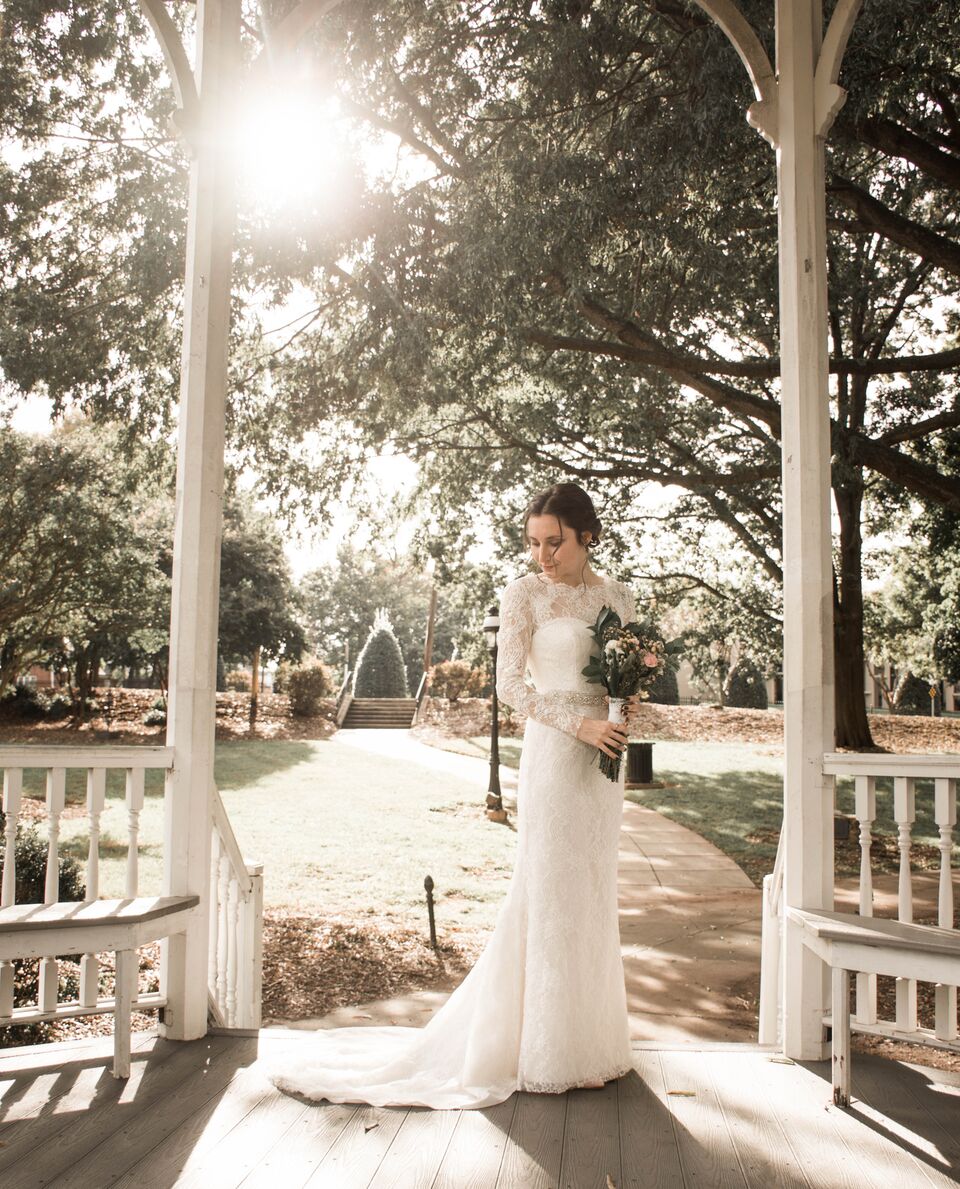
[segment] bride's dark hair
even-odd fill
[[[593,548],[600,542],[601,524],[591,499],[585,490],[575,483],[557,483],[537,493],[531,500],[524,514],[524,538],[526,542],[526,526],[531,516],[554,515],[576,532],[578,542],[582,542],[583,533],[588,531],[591,535],[586,548]]]

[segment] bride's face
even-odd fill
[[[529,518],[526,524],[526,534],[532,560],[544,574],[554,581],[579,581],[587,555],[586,546],[578,541],[576,531],[554,515],[537,515]]]

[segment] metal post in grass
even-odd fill
[[[424,878],[424,885],[426,892],[430,937],[430,944],[435,951],[437,947],[433,894],[434,882],[429,874]]]
[[[498,702],[496,688],[496,675],[498,648],[497,642],[500,623],[496,607],[491,607],[483,623],[483,629],[491,659],[492,679],[490,761],[490,773],[487,798],[488,812],[499,814],[503,814],[499,769],[500,765],[499,752]]]

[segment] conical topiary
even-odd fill
[[[747,656],[739,660],[728,676],[724,694],[725,705],[732,708],[768,709],[768,700],[766,686],[762,672],[756,663]]]
[[[360,698],[402,698],[408,696],[407,675],[401,651],[386,610],[381,608],[376,611],[372,629],[358,659],[353,689],[354,696]]]

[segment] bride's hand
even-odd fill
[[[638,717],[641,703],[639,695],[631,695],[625,701],[624,709],[625,723],[628,729],[632,726]]]
[[[605,720],[586,718],[582,720],[576,736],[581,741],[597,748],[612,758],[617,758],[627,746],[627,733],[625,725],[610,722]]]

